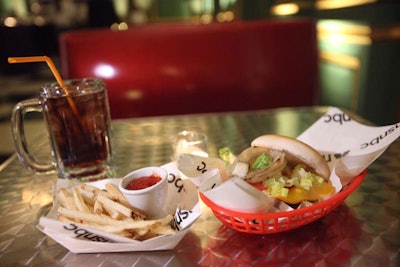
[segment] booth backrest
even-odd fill
[[[166,23],[132,27],[124,31],[112,31],[108,29],[85,30],[65,32],[60,37],[60,58],[63,78],[102,77],[107,84],[112,118],[148,116],[262,109],[289,106],[300,106],[316,104],[318,89],[317,50],[315,21],[306,19],[299,20],[270,20],[246,22],[242,21],[204,25]]]

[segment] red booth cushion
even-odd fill
[[[316,104],[318,86],[316,29],[314,21],[307,19],[299,20],[270,20],[246,22],[242,21],[204,25],[182,24],[170,23],[131,27],[124,31],[112,31],[108,29],[86,30],[66,32],[60,36],[60,52],[61,68],[64,78],[95,77],[102,77],[107,84],[112,118],[117,118],[162,115],[262,109],[289,106],[300,106]]]

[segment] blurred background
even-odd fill
[[[201,24],[220,23],[227,23],[238,20],[279,20],[303,17],[314,18],[317,22],[320,82],[321,95],[319,101],[321,105],[332,105],[344,108],[360,115],[378,125],[390,124],[400,121],[400,0],[302,0],[296,1],[276,0],[108,0],[0,0],[0,162],[6,158],[13,150],[10,134],[9,121],[12,108],[18,101],[35,96],[42,84],[54,80],[45,64],[7,64],[7,56],[49,55],[58,65],[58,35],[64,31],[94,28],[110,28],[117,31],[152,23],[188,22]]]

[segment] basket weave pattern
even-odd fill
[[[270,213],[254,214],[232,211],[217,205],[211,201],[200,192],[200,196],[203,202],[211,209],[214,214],[222,223],[228,227],[241,232],[256,234],[271,234],[291,230],[310,223],[319,219],[339,206],[353,191],[357,189],[364,179],[366,175],[366,171],[364,171],[356,176],[352,182],[338,193],[328,199],[322,201],[311,206],[289,211]]]

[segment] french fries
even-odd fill
[[[174,234],[177,231],[171,227],[172,215],[169,215],[164,218],[156,220],[147,220],[144,213],[133,207],[128,203],[123,195],[115,184],[107,183],[105,191],[86,184],[82,184],[71,189],[71,192],[63,188],[58,191],[58,199],[60,206],[57,211],[59,220],[75,224],[83,227],[87,227],[139,240],[143,240],[157,236]]]

